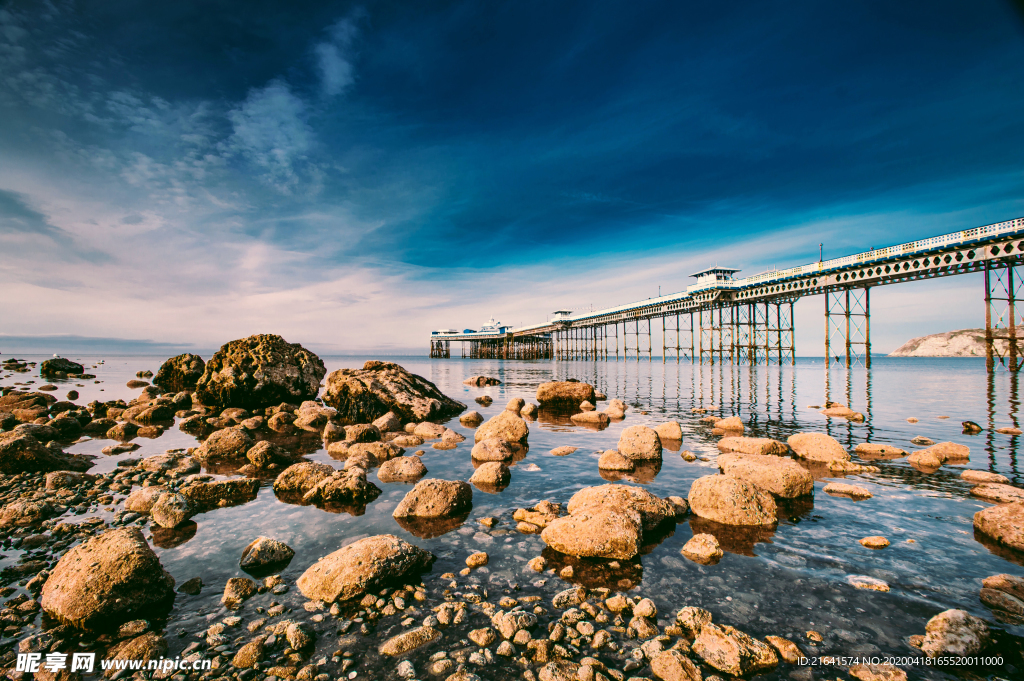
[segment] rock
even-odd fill
[[[488,377],[481,375],[477,375],[464,380],[463,384],[471,386],[481,387],[490,386],[502,385],[502,382],[498,378]]]
[[[654,428],[660,440],[681,441],[683,437],[681,425],[676,421],[670,421],[659,425]]]
[[[970,491],[971,495],[990,501],[1001,503],[1024,503],[1024,489],[1017,488],[1007,484],[997,483],[983,483],[973,487]]]
[[[285,402],[299,402],[315,398],[326,370],[320,358],[296,344],[290,344],[278,335],[261,334],[229,342],[220,348],[207,363],[196,385],[196,393],[203,404],[225,407],[230,406],[253,410]]]
[[[505,486],[510,482],[511,474],[510,469],[503,463],[496,461],[492,461],[483,464],[474,472],[469,481],[471,483],[486,490],[492,488]]]
[[[1024,503],[1006,503],[983,509],[975,513],[973,520],[975,530],[1005,545],[1018,550],[1024,551]]]
[[[382,463],[401,456],[404,452],[403,448],[391,442],[374,442],[370,443],[360,443],[352,444],[348,447],[347,452],[348,457],[364,455],[370,459],[379,463]]]
[[[726,431],[733,431],[741,433],[744,431],[744,425],[741,419],[737,416],[734,416],[725,418],[714,420],[714,428]]]
[[[994,429],[996,433],[1011,435],[1021,435],[1024,431],[1018,428],[1014,427],[1001,427]]]
[[[0,527],[25,526],[33,525],[43,521],[55,514],[55,510],[48,503],[39,501],[17,501],[0,506]]]
[[[240,607],[243,602],[257,593],[257,588],[255,584],[251,579],[245,578],[228,578],[221,600],[221,603],[228,608],[233,609]]]
[[[152,506],[150,512],[153,522],[162,527],[170,529],[180,526],[189,520],[197,510],[185,495],[171,492],[162,494]]]
[[[790,436],[787,440],[788,445],[798,457],[814,462],[825,463],[830,463],[838,461],[848,461],[851,457],[838,441],[825,433],[800,433]]]
[[[474,441],[478,443],[493,437],[511,443],[525,443],[529,434],[529,429],[524,420],[510,411],[504,410],[481,425],[475,432]]]
[[[533,628],[537,623],[537,617],[532,613],[516,609],[508,612],[500,610],[491,617],[491,623],[505,639],[509,640],[513,638],[517,632]]]
[[[803,655],[802,651],[799,649],[795,643],[787,639],[777,636],[766,636],[765,641],[774,648],[778,655],[788,664],[796,664]]]
[[[132,379],[126,382],[126,387],[131,389],[135,389],[145,387],[150,385],[149,382],[139,379]]]
[[[601,428],[607,426],[610,421],[609,416],[605,412],[591,411],[586,411],[570,416],[570,420],[575,424],[579,425],[594,426]]]
[[[699,516],[722,524],[733,525],[760,526],[774,525],[777,521],[776,503],[770,494],[746,481],[722,475],[708,475],[700,478],[693,482],[688,497],[691,511]]]
[[[479,629],[473,630],[468,633],[468,638],[476,645],[483,648],[489,647],[495,641],[497,637],[493,629],[487,627]]]
[[[948,462],[959,463],[969,462],[969,447],[950,442],[943,442],[910,454],[907,462],[918,468],[929,469],[934,469]]]
[[[476,427],[484,420],[482,415],[476,411],[471,411],[462,415],[459,419],[461,424],[467,427]]]
[[[302,574],[297,583],[298,588],[306,598],[332,603],[336,601],[343,601],[405,581],[429,569],[435,557],[429,552],[407,543],[392,535],[378,535],[359,540],[322,558]]]
[[[65,358],[59,357],[45,360],[41,363],[39,372],[40,376],[47,377],[55,376],[62,373],[75,375],[84,373],[84,366]]]
[[[67,489],[75,487],[84,483],[92,483],[96,478],[94,476],[74,471],[56,471],[45,474],[45,488],[54,490],[61,489]]]
[[[786,457],[751,454],[722,454],[718,458],[719,467],[726,476],[748,482],[780,498],[794,498],[813,494],[814,485],[813,476],[804,468],[794,461]]]
[[[789,450],[788,446],[781,442],[767,438],[759,438],[740,436],[728,436],[721,439],[718,443],[719,450],[723,452],[733,452],[747,454],[785,456]]]
[[[156,618],[169,611],[174,595],[174,580],[162,567],[159,560],[144,539],[138,528],[115,528],[88,539],[65,553],[54,567],[42,588],[41,606],[50,616],[76,627],[90,629],[111,627],[141,617]]]
[[[640,516],[636,511],[624,509],[620,510],[593,505],[578,510],[570,515],[550,522],[542,531],[541,537],[549,547],[564,554],[580,557],[596,557],[629,560],[639,552],[643,525]]]
[[[466,565],[471,569],[475,569],[488,564],[489,558],[488,554],[485,552],[475,552],[466,558]]]
[[[143,487],[133,490],[125,500],[124,505],[126,510],[142,514],[148,514],[160,496],[168,491],[166,487],[154,485],[149,487]]]
[[[704,626],[710,624],[712,620],[712,616],[710,612],[706,610],[692,606],[685,606],[676,614],[676,621],[685,634],[692,638],[698,636]]]
[[[908,455],[906,451],[891,445],[865,442],[857,445],[854,451],[863,458],[876,459],[890,459],[901,458]]]
[[[964,610],[950,609],[936,615],[927,622],[925,637],[921,649],[928,657],[951,656],[967,657],[975,655],[982,651],[990,641],[990,633],[987,624],[982,620],[971,615]]]
[[[288,467],[277,477],[273,486],[276,493],[281,494],[304,495],[322,481],[335,473],[335,469],[331,465],[304,461]]]
[[[654,430],[645,426],[638,425],[625,428],[621,433],[617,449],[624,456],[633,460],[660,460],[662,455],[662,445],[658,433]]]
[[[588,401],[583,401],[579,406],[580,409],[584,411],[593,411],[595,408],[594,404]]]
[[[546,664],[539,670],[538,677],[540,681],[578,681],[580,666],[578,663],[567,660],[556,660]]]
[[[194,391],[205,370],[205,363],[201,356],[187,353],[167,359],[160,367],[156,375],[153,379],[153,383],[168,392]]]
[[[259,487],[259,481],[255,479],[232,478],[232,479],[208,482],[195,482],[182,487],[179,492],[187,498],[194,507],[196,513],[205,512],[219,507],[230,506],[248,502],[256,498]]]
[[[622,419],[625,417],[625,413],[627,406],[623,401],[616,399],[611,400],[603,411],[612,419]]]
[[[618,450],[607,450],[600,457],[598,463],[598,468],[602,470],[625,471],[631,471],[635,468],[635,464],[633,460],[624,456]]]
[[[842,496],[854,499],[866,499],[873,496],[866,488],[850,484],[833,482],[826,485],[823,489],[824,492],[832,496]]]
[[[399,656],[424,645],[441,637],[441,632],[431,627],[423,626],[400,634],[389,639],[379,646],[379,654],[390,656]]]
[[[260,536],[243,549],[239,564],[242,569],[247,571],[258,570],[284,565],[291,560],[294,555],[294,550],[283,542],[264,536]]]
[[[774,650],[767,644],[731,627],[707,623],[701,629],[692,647],[693,651],[710,666],[722,672],[736,676],[744,676],[771,669],[778,665],[778,658]]]
[[[694,535],[691,539],[686,542],[681,551],[682,555],[695,562],[702,564],[716,564],[724,554],[717,539],[711,534],[702,533]]]
[[[512,460],[514,456],[514,452],[507,442],[497,437],[490,437],[477,442],[472,449],[471,456],[475,461],[503,462]]]
[[[379,480],[386,483],[397,482],[414,482],[420,479],[428,472],[420,457],[412,456],[403,456],[384,462],[380,467],[377,474]]]
[[[179,477],[200,472],[200,464],[190,456],[173,451],[144,458],[140,464],[143,470],[162,473],[174,477]]]
[[[982,588],[979,595],[981,602],[991,608],[1010,613],[1019,617],[1024,615],[1024,600],[1013,595],[1000,590],[988,588]]]
[[[387,432],[400,431],[402,426],[400,418],[393,412],[390,411],[382,416],[374,420],[372,424],[381,432]]]
[[[520,412],[521,416],[531,418],[535,418],[539,410],[537,406],[531,403],[526,403],[522,408]]]
[[[424,439],[434,439],[441,438],[446,430],[444,426],[436,423],[428,422],[417,423],[411,433]]]
[[[960,478],[968,482],[975,483],[999,483],[1006,484],[1010,483],[1009,479],[1002,475],[990,472],[969,469],[962,471]]]
[[[53,471],[84,471],[93,465],[89,457],[67,454],[59,450],[43,446],[36,438],[24,431],[17,430],[0,433],[0,473],[10,475],[21,473],[43,473]]]
[[[550,454],[554,456],[564,456],[569,455],[577,451],[577,447],[569,446],[561,446],[555,448],[550,451]]]
[[[323,401],[338,411],[339,418],[352,423],[367,423],[391,411],[404,422],[416,422],[442,419],[465,411],[465,405],[449,398],[440,392],[434,384],[424,378],[411,373],[395,363],[368,360],[361,369],[342,369],[331,373],[327,378]]]
[[[864,546],[871,549],[882,549],[888,547],[890,544],[889,540],[882,536],[868,536],[870,537],[865,537],[859,540],[859,543]]]
[[[519,397],[510,399],[505,408],[506,410],[514,413],[515,414],[519,415],[522,409],[525,404],[525,400]]]
[[[246,669],[254,667],[263,659],[264,655],[265,643],[267,636],[260,636],[243,645],[234,656],[231,663],[235,667],[242,669]]]
[[[204,464],[227,462],[240,460],[245,458],[247,453],[255,444],[252,438],[243,429],[231,427],[215,431],[193,453],[194,458]]]
[[[615,510],[630,510],[639,514],[643,531],[652,530],[665,521],[675,517],[675,508],[671,503],[656,496],[644,489],[630,485],[606,484],[581,489],[572,496],[566,507],[570,514],[593,507]]]
[[[311,488],[303,494],[302,503],[322,506],[364,506],[377,498],[383,492],[375,485],[366,480],[366,469],[359,467],[346,467],[345,471],[335,471],[329,476],[320,480]]]
[[[288,433],[294,430],[294,424],[296,417],[294,413],[285,412],[281,411],[274,414],[267,419],[267,427],[274,432],[283,433]]]
[[[289,462],[289,458],[284,450],[268,441],[264,440],[257,443],[246,451],[245,458],[255,467],[261,470],[265,470],[277,465],[283,465]]]
[[[290,647],[296,650],[300,650],[308,648],[315,642],[315,635],[309,625],[302,623],[296,623],[292,622],[287,628],[285,632],[286,639]]]
[[[662,681],[702,681],[701,673],[691,660],[677,650],[667,650],[656,655],[651,661],[651,670],[654,676]]]
[[[163,659],[168,650],[167,642],[155,632],[147,632],[120,642],[109,649],[104,657],[105,660],[122,660],[141,661],[144,666],[152,661],[153,663]],[[105,674],[111,676],[109,671]]]
[[[1020,577],[1008,574],[1000,574],[985,578],[983,581],[983,588],[1001,591],[1013,596],[1018,599],[1024,600],[1024,577]]]
[[[402,500],[393,512],[394,518],[443,518],[455,516],[468,511],[472,508],[472,488],[468,483],[460,481],[450,481],[438,479],[427,479],[419,482]]]
[[[846,582],[858,589],[885,592],[890,591],[890,587],[885,581],[865,575],[847,575]]]
[[[585,401],[594,402],[596,398],[593,386],[589,384],[575,381],[557,381],[543,383],[538,386],[536,398],[542,407],[550,405],[578,406]]]

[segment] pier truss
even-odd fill
[[[987,357],[989,369],[1001,366],[1017,372],[1024,364],[1024,305],[1017,305],[1024,281],[1024,217],[1009,221],[782,270],[774,270],[742,279],[732,278],[737,269],[715,267],[696,274],[697,283],[680,292],[602,310],[575,314],[563,311],[548,322],[520,328],[506,328],[501,332],[434,332],[431,337],[431,357],[450,357],[449,342],[463,343],[463,357],[548,358],[563,360],[653,360],[660,330],[662,360],[689,361],[704,364],[795,364],[793,303],[806,296],[825,296],[825,352],[829,364],[870,366],[870,288],[975,272],[985,273],[985,289]]]

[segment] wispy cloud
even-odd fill
[[[327,29],[328,39],[315,45],[314,50],[320,75],[322,92],[324,96],[332,97],[340,94],[355,81],[355,73],[351,58],[351,52],[354,40],[359,32],[355,22],[362,13],[357,13],[353,16],[340,20]]]

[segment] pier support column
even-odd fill
[[[848,368],[859,363],[869,368],[871,364],[869,287],[864,287],[825,292],[826,306],[825,315],[826,325],[825,346],[827,367],[836,362],[843,364]],[[792,310],[790,306],[790,334],[792,334]],[[780,348],[778,354],[781,359],[782,353]]]
[[[1019,372],[1024,363],[1018,337],[1018,330],[1024,318],[1018,320],[1017,294],[1022,283],[1022,275],[1013,264],[994,264],[987,260],[985,264],[986,308],[986,365],[989,372],[995,369],[997,363],[1013,372]]]

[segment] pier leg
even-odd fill
[[[832,353],[841,345],[845,348],[845,366],[849,368],[858,363],[870,367],[870,324],[869,287],[849,288],[838,291],[826,292],[826,333],[825,344],[827,365],[843,361]],[[792,328],[792,318],[788,324]]]

